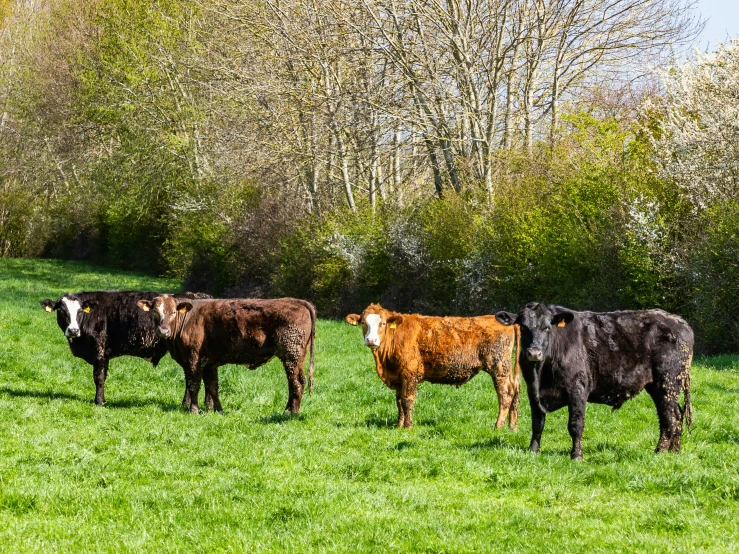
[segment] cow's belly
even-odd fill
[[[423,372],[422,379],[430,383],[445,384],[460,386],[466,383],[480,372],[482,364],[476,350],[469,348],[467,349],[452,349],[446,352],[424,356],[423,363]]]
[[[636,386],[628,387],[617,387],[603,388],[591,392],[588,398],[588,402],[602,404],[610,406],[614,408],[619,408],[627,401],[633,398],[639,394],[647,383],[640,383]]]
[[[229,348],[215,352],[211,352],[211,356],[205,355],[215,365],[236,364],[243,365],[250,369],[255,369],[268,362],[274,357],[275,353],[273,349],[259,348]]]
[[[480,371],[478,369],[473,371],[454,371],[427,373],[422,380],[432,383],[439,384],[446,384],[460,386],[466,383]]]

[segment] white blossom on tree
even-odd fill
[[[663,73],[666,89],[666,97],[662,112],[664,117],[658,130],[652,132],[662,175],[682,188],[696,206],[703,207],[716,201],[739,200],[739,38],[720,46],[713,54],[696,54],[696,59],[683,65],[669,68]]]

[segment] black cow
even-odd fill
[[[690,393],[690,371],[694,340],[692,328],[681,318],[661,310],[623,311],[601,313],[572,311],[562,307],[531,302],[520,313],[498,312],[495,317],[504,325],[519,324],[521,329],[520,363],[527,386],[532,415],[532,435],[530,450],[538,452],[546,415],[567,405],[569,412],[568,430],[572,438],[571,459],[582,459],[581,441],[587,402],[606,404],[616,409],[646,388],[655,403],[660,423],[660,436],[656,451],[671,450],[679,453],[684,419],[690,428],[692,420]],[[684,391],[684,408],[678,402],[680,390]]]
[[[104,389],[110,359],[125,355],[133,356],[146,359],[156,366],[167,351],[166,343],[158,337],[151,318],[141,312],[137,305],[138,300],[150,300],[161,294],[156,292],[118,291],[96,291],[64,294],[55,301],[47,299],[41,301],[41,306],[48,312],[56,311],[58,324],[66,336],[73,356],[83,359],[93,366],[93,376],[96,387],[95,404],[101,405],[105,404]],[[186,293],[182,297],[191,298],[209,298],[209,295]]]

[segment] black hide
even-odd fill
[[[690,368],[693,352],[693,331],[682,318],[657,309],[640,311],[592,312],[576,312],[563,307],[532,303],[516,314],[501,311],[495,316],[503,325],[519,324],[521,329],[520,362],[527,387],[532,413],[532,430],[531,451],[538,452],[547,411],[551,412],[567,406],[569,411],[568,429],[573,441],[571,456],[574,460],[582,457],[581,441],[587,402],[606,404],[616,409],[646,388],[655,403],[660,423],[660,436],[656,452],[668,449],[678,452],[680,448],[683,419],[691,425],[690,382]],[[684,408],[678,402],[680,391],[684,391]]]
[[[148,360],[155,366],[167,352],[166,342],[157,337],[151,318],[139,309],[137,302],[142,299],[150,300],[161,294],[156,292],[124,291],[95,291],[64,294],[56,301],[42,300],[41,304],[45,309],[57,312],[57,322],[63,333],[70,323],[69,313],[63,299],[79,302],[81,306],[89,308],[89,313],[82,310],[78,313],[79,337],[67,337],[70,349],[73,355],[84,360],[93,366],[93,376],[96,387],[95,403],[101,405],[105,403],[104,386],[108,371],[109,360],[124,355],[139,357]],[[188,298],[209,298],[208,294],[186,293],[181,296]]]

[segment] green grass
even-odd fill
[[[412,431],[397,429],[394,395],[377,378],[370,352],[362,346],[359,331],[340,322],[319,320],[316,353],[317,391],[305,395],[301,415],[290,419],[282,415],[288,391],[282,367],[275,361],[253,372],[233,365],[221,370],[221,393],[225,414],[188,415],[179,406],[185,384],[181,370],[168,356],[157,368],[133,357],[112,360],[104,408],[95,408],[91,366],[72,356],[53,316],[43,312],[37,301],[70,290],[105,288],[178,289],[178,283],[72,263],[0,259],[0,552],[60,551],[129,552],[281,552],[448,552],[739,551],[739,357],[727,356],[698,360],[693,369],[694,431],[684,438],[682,454],[653,455],[659,431],[655,409],[645,393],[614,413],[604,406],[588,405],[584,442],[585,463],[570,462],[565,409],[549,416],[539,457],[527,453],[531,417],[524,394],[519,432],[493,431],[497,407],[492,381],[483,374],[462,388],[425,384],[420,387]]]

